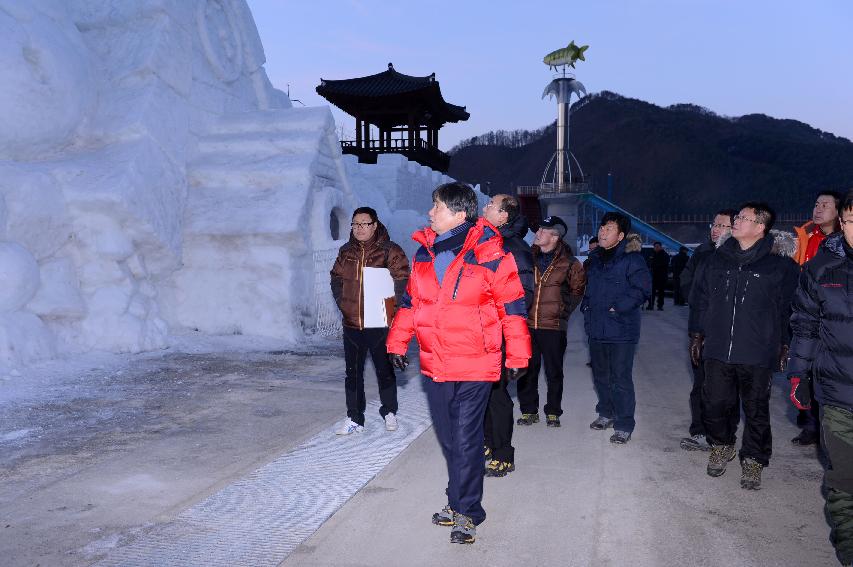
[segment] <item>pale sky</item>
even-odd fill
[[[344,79],[382,72],[390,61],[400,73],[423,76],[435,72],[446,101],[465,106],[472,115],[468,122],[446,125],[440,133],[440,147],[446,150],[461,139],[496,129],[537,129],[555,120],[555,104],[540,97],[552,74],[541,61],[545,54],[570,42],[591,45],[574,73],[590,92],[607,90],[663,106],[678,103],[695,103],[727,116],[760,113],[797,120],[853,140],[853,0],[688,0],[486,1],[248,0],[265,47],[267,72],[273,84],[309,106],[327,104],[314,90],[322,78]],[[336,121],[351,138],[355,120],[333,108]]]

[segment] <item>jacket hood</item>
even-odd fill
[[[377,218],[377,229],[370,241],[365,242],[366,246],[378,245],[390,240],[389,234],[385,226]],[[351,231],[348,243],[350,245],[356,246],[361,243],[354,236],[353,232]]]
[[[780,256],[792,258],[796,255],[797,251],[798,243],[797,237],[793,233],[774,229],[769,232],[773,237],[773,244],[771,249],[771,253]]]
[[[624,239],[625,243],[625,253],[636,252],[640,252],[642,249],[642,242],[641,238],[638,234],[634,233],[629,233]]]
[[[502,245],[502,238],[493,226],[483,218],[479,218],[476,223],[469,228],[463,249],[467,250],[476,248],[480,245],[494,238],[497,238],[499,246]],[[437,237],[436,232],[428,226],[414,232],[411,237],[416,242],[431,251]]]
[[[626,250],[628,237],[622,239],[622,241],[618,243],[614,249],[614,252],[611,260],[629,252]],[[603,248],[599,246],[599,247],[592,251],[589,255],[590,258],[599,256],[603,250]]]
[[[514,220],[506,223],[500,227],[496,227],[503,238],[510,238],[516,236],[523,239],[527,234],[529,227],[528,221],[523,215],[519,214]]]
[[[829,236],[821,243],[821,247],[825,249],[828,252],[838,257],[843,258],[846,254],[844,246],[844,234],[840,232]]]
[[[774,240],[774,236],[771,232],[756,242],[755,246],[757,249],[753,258],[747,263],[753,263],[759,259],[771,253],[773,248]],[[719,253],[736,260],[740,251],[739,242],[734,238],[729,236],[723,243],[719,245],[718,249]]]

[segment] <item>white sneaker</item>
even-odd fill
[[[385,426],[387,431],[397,431],[398,424],[396,416],[393,412],[389,412],[384,418],[385,422]]]
[[[353,433],[363,433],[364,427],[354,422],[351,418],[347,418],[342,424],[335,432],[338,435],[349,435]]]

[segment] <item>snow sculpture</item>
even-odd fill
[[[296,341],[306,332],[333,332],[340,321],[328,289],[328,271],[338,247],[348,236],[351,210],[358,205],[375,206],[397,241],[411,249],[409,233],[425,223],[431,189],[446,178],[398,156],[383,157],[379,167],[344,164],[329,107],[293,109],[287,96],[272,87],[265,72],[263,49],[246,0],[0,0],[0,64],[4,70],[0,111],[0,377],[41,358],[96,349],[131,352],[165,347],[172,332],[187,329],[210,333],[252,333]],[[348,176],[355,178],[356,191],[351,191]]]

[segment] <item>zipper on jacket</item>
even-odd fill
[[[536,281],[536,274],[539,270],[538,266],[534,266],[534,277],[536,290],[536,294],[534,302],[534,329],[538,329],[538,313],[541,293],[542,283],[546,281],[552,270],[555,259],[556,260],[556,256],[538,281]]]
[[[742,266],[738,265],[738,275],[735,283],[736,287],[732,294],[733,303],[732,316],[732,320],[730,332],[730,342],[728,350],[727,358],[727,362],[730,361],[733,344],[733,336],[735,324],[736,311],[737,305],[737,298],[736,294],[737,284],[739,282]],[[745,296],[745,290],[744,292],[744,298]]]
[[[360,242],[361,254],[361,260],[360,260],[357,273],[358,273],[359,290],[358,299],[358,319],[359,329],[363,330],[362,301],[364,291],[363,288],[363,271],[365,260],[365,246]]]
[[[455,283],[453,292],[452,297],[452,301],[455,301],[463,272],[464,270],[464,261],[463,264],[460,270]]]

